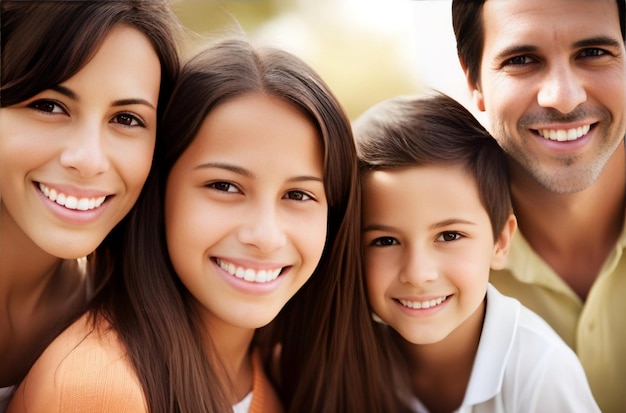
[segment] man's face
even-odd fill
[[[592,185],[623,139],[625,131],[626,71],[624,43],[621,35],[617,3],[610,0],[487,0],[483,10],[484,44],[479,81],[473,88],[475,101],[479,109],[487,112],[491,132],[513,160],[512,168],[513,178],[527,175],[548,191],[558,193],[574,193]]]

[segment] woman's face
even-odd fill
[[[16,239],[30,240],[44,251],[61,258],[77,258],[92,252],[110,231],[127,213],[136,200],[148,174],[154,150],[161,68],[158,57],[147,37],[137,30],[126,26],[115,26],[91,60],[71,78],[18,104],[0,109],[0,181],[2,232]]]
[[[177,274],[190,292],[213,333],[221,327],[251,330],[266,325],[309,278],[318,264],[325,244],[328,208],[323,179],[323,158],[320,136],[310,120],[291,105],[277,98],[254,94],[237,97],[219,105],[206,117],[194,140],[174,165],[168,177],[165,202],[166,236],[169,253]]]

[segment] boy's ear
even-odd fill
[[[512,237],[517,227],[517,222],[514,214],[510,214],[501,232],[499,237],[496,241],[494,247],[494,251],[491,264],[491,268],[496,270],[504,267],[508,254]]]

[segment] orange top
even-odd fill
[[[93,412],[108,413],[131,412],[148,412],[147,405],[142,388],[124,348],[117,335],[105,322],[93,331],[87,317],[84,316],[73,324],[53,341],[37,361],[16,391],[9,405],[7,413],[52,413]],[[279,413],[283,411],[277,395],[263,370],[260,358],[255,351],[253,358],[253,397],[249,413]]]

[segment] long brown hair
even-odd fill
[[[125,25],[137,29],[147,37],[152,44],[161,64],[161,76],[157,112],[160,120],[180,69],[179,54],[179,42],[182,38],[182,28],[169,2],[164,0],[92,1],[27,1],[1,0],[0,5],[1,27],[0,106],[4,108],[24,101],[69,79],[81,70],[96,53],[104,40],[114,26]],[[124,224],[123,219],[108,235],[90,259],[91,270],[89,274],[94,276],[93,284],[97,287],[109,276],[111,263],[121,252],[120,248]],[[45,337],[41,337],[41,351],[61,331],[85,309],[80,307],[66,319],[60,320],[49,328]],[[33,363],[40,352],[33,355]],[[98,256],[98,260],[92,260],[93,256]]]
[[[205,117],[217,105],[235,96],[250,93],[264,93],[283,99],[309,117],[318,130],[323,145],[324,181],[328,204],[328,223],[326,244],[319,264],[309,280],[256,340],[256,345],[266,349],[265,360],[268,364],[276,344],[282,345],[279,393],[288,411],[303,412],[394,411],[392,398],[386,395],[386,378],[379,374],[378,363],[382,362],[376,347],[367,309],[361,274],[359,238],[360,211],[356,153],[349,122],[340,105],[326,85],[312,69],[293,55],[274,49],[255,49],[246,40],[228,39],[202,52],[185,65],[166,112],[155,155],[155,167],[131,216],[131,224],[124,244],[126,248],[120,277],[114,277],[98,298],[94,313],[103,315],[111,321],[126,346],[143,388],[151,412],[222,412],[232,410],[224,384],[220,380],[220,366],[216,354],[207,354],[202,344],[205,334],[187,299],[188,293],[174,271],[168,257],[164,234],[164,194],[167,177],[174,163],[192,141]]]

